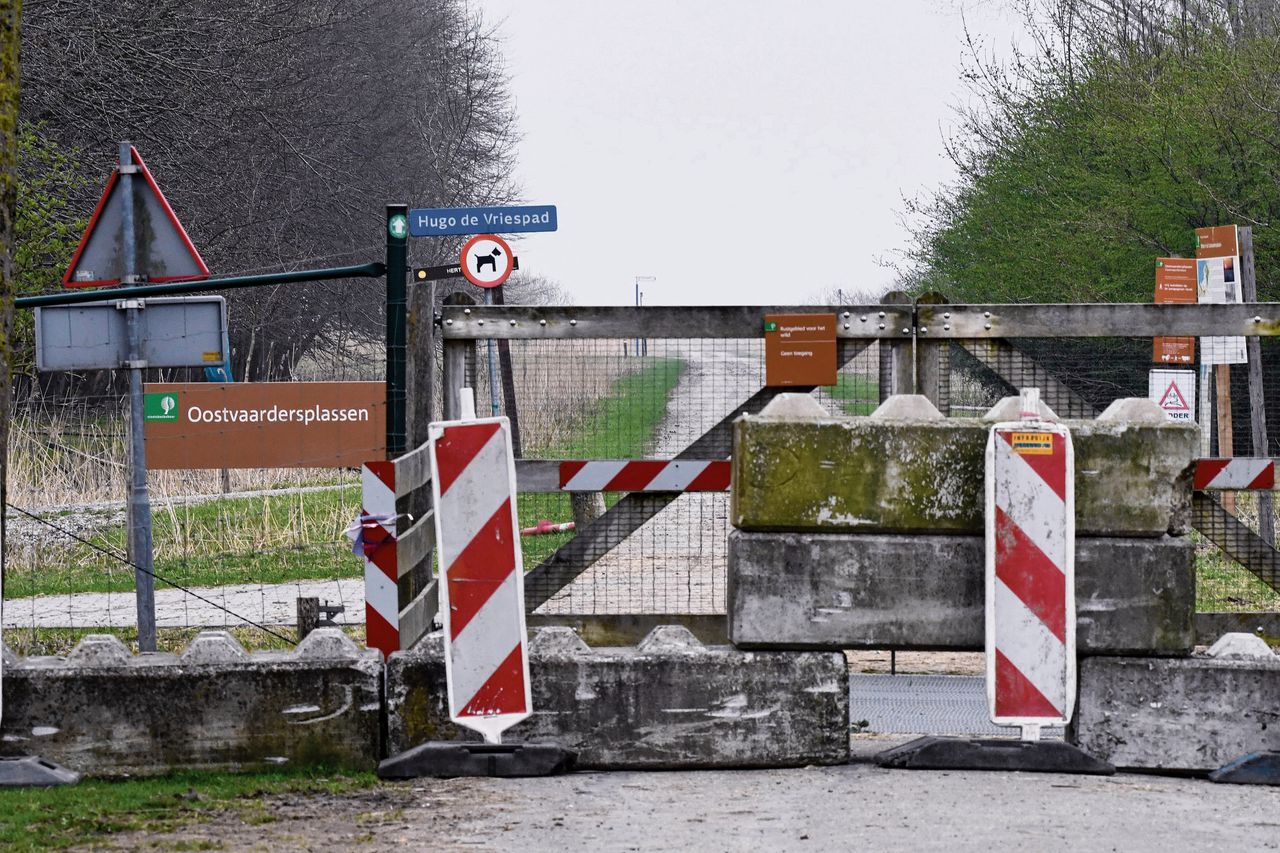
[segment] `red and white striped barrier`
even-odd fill
[[[1074,459],[1070,432],[1065,426],[1040,421],[1036,415],[1038,390],[1023,391],[1023,421],[995,425],[990,432],[986,455],[986,637],[988,702],[992,721],[999,725],[1022,725],[1025,738],[1036,739],[1040,725],[1064,725],[1071,716],[1075,692],[1074,523]]]
[[[392,652],[400,649],[398,584],[399,570],[397,557],[395,467],[393,461],[372,461],[362,465],[362,508],[360,521],[365,573],[366,631],[366,647],[379,649],[385,658]]]
[[[1193,486],[1195,490],[1273,490],[1275,486],[1275,460],[1266,458],[1197,459],[1193,477]]]
[[[480,732],[490,743],[499,743],[503,731],[531,714],[523,583],[523,567],[516,510],[516,478],[508,421],[502,417],[430,424],[429,441],[439,562],[444,581],[440,587],[440,608],[443,619],[450,716],[455,722]]]
[[[607,491],[632,492],[660,492],[664,491],[695,492],[728,490],[730,485],[731,467],[729,460],[567,460],[560,463],[560,490],[567,491],[602,492]]]

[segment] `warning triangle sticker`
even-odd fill
[[[1159,404],[1161,408],[1170,411],[1190,411],[1190,408],[1174,381],[1171,381],[1168,387],[1162,396]]]
[[[210,272],[135,148],[130,150],[137,169],[131,182],[135,230],[135,274],[148,283],[161,283],[206,278]],[[63,285],[70,288],[115,285],[123,280],[122,223],[125,200],[118,166],[112,173],[63,279]]]

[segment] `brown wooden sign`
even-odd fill
[[[1159,304],[1195,304],[1197,300],[1197,267],[1195,259],[1177,258],[1158,258],[1156,262],[1155,291],[1154,303]],[[1164,364],[1193,364],[1195,359],[1195,337],[1155,337],[1153,349],[1153,362]]]
[[[833,314],[780,314],[765,316],[765,349],[766,385],[772,387],[799,386],[828,386],[837,384],[836,333],[837,317]]]
[[[154,469],[344,467],[358,468],[365,461],[385,459],[385,384],[380,382],[277,382],[267,383],[147,383],[144,389],[144,416],[147,465]]]

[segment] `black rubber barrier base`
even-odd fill
[[[576,761],[576,753],[553,744],[490,744],[442,742],[430,742],[385,759],[378,767],[378,776],[383,779],[407,779],[425,777],[445,778],[471,776],[510,778],[555,775],[571,771]]]
[[[1216,783],[1242,784],[1280,785],[1280,752],[1275,751],[1249,753],[1210,773],[1208,778]]]
[[[47,787],[79,783],[82,774],[35,756],[0,757],[0,788],[33,787]]]
[[[990,770],[1108,775],[1116,773],[1114,766],[1089,755],[1076,747],[1061,741],[1027,741],[1007,739],[964,739],[927,736],[879,753],[874,759],[879,766],[891,768],[949,770]]]

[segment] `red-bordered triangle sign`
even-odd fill
[[[1168,387],[1162,396],[1159,404],[1162,409],[1173,411],[1190,411],[1190,408],[1176,384],[1176,381],[1171,381]]]
[[[206,278],[210,272],[135,148],[131,149],[133,162],[138,168],[132,187],[135,233],[135,273],[151,284]],[[118,166],[112,173],[63,279],[64,287],[87,287],[119,284],[123,279],[122,228],[124,201]]]

